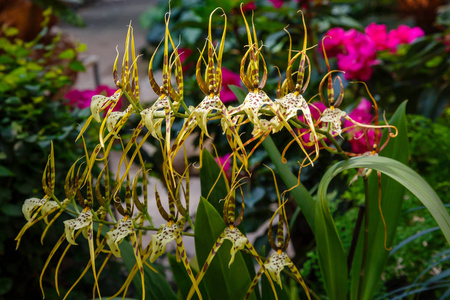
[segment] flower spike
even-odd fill
[[[221,8],[216,8],[210,15],[208,33],[208,38],[200,54],[196,67],[196,77],[200,88],[205,95],[204,99],[194,108],[189,116],[186,120],[171,150],[171,160],[173,160],[187,138],[197,126],[202,130],[200,140],[203,141],[203,135],[209,136],[207,128],[207,122],[211,119],[210,114],[215,111],[214,118],[221,117],[221,125],[230,145],[232,146],[232,150],[245,165],[247,164],[247,157],[244,146],[229,114],[228,111],[220,98],[220,93],[222,85],[222,69],[221,71],[223,49],[225,42],[227,19],[225,13]],[[224,19],[224,26],[219,48],[217,53],[214,47],[212,37],[212,17],[217,10],[222,10]],[[205,74],[205,79],[202,78],[201,64],[203,60],[203,54],[207,46],[207,58]],[[202,153],[202,143],[200,143],[200,153]],[[233,146],[237,143],[237,147]],[[200,156],[200,162],[202,161]]]

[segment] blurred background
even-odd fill
[[[48,232],[43,245],[38,245],[45,223],[29,228],[17,250],[14,238],[25,223],[21,209],[25,199],[42,195],[41,178],[50,150],[50,140],[54,143],[57,166],[58,190],[63,194],[64,175],[76,159],[83,154],[83,148],[74,143],[79,127],[90,114],[89,108],[91,97],[97,94],[111,95],[115,90],[111,73],[117,50],[123,52],[127,28],[131,21],[134,31],[136,49],[142,55],[138,61],[142,102],[147,106],[157,98],[148,81],[148,61],[164,35],[164,15],[169,9],[167,1],[146,0],[0,0],[0,179],[2,188],[0,194],[0,299],[42,299],[38,279],[49,253],[62,233],[62,219]],[[277,66],[283,79],[288,61],[289,35],[283,30],[288,24],[294,51],[302,50],[304,31],[299,10],[303,10],[308,31],[308,46],[321,45],[308,51],[312,67],[310,85],[303,97],[319,108],[317,93],[320,81],[327,71],[322,49],[327,53],[332,68],[344,71],[345,98],[341,107],[360,122],[371,122],[373,112],[363,104],[368,96],[361,85],[351,82],[365,81],[383,113],[388,117],[406,99],[410,145],[410,165],[428,181],[448,207],[450,202],[450,183],[448,179],[450,168],[450,3],[444,0],[292,0],[256,0],[243,2],[243,10],[249,20],[253,10],[258,39],[264,43],[263,54],[268,65],[269,77],[264,90],[274,99],[279,78]],[[392,252],[377,295],[379,299],[410,296],[410,299],[443,299],[450,294],[449,249],[432,220],[412,195],[406,194],[395,242],[398,247]],[[247,43],[245,28],[239,7],[241,0],[175,0],[171,2],[170,31],[179,46],[183,66],[186,104],[197,105],[203,97],[195,78],[195,65],[206,38],[209,15],[218,6],[222,7],[228,18],[226,42],[224,52],[222,101],[227,105],[237,106],[237,100],[227,85],[243,86],[238,76],[240,61]],[[277,198],[271,173],[265,168],[254,169],[263,164],[272,166],[266,152],[258,149],[250,163],[255,172],[245,190],[246,210],[245,229],[253,234],[255,249],[269,248],[264,221],[270,219]],[[291,252],[298,267],[308,284],[319,296],[324,295],[312,234],[298,207],[290,200]],[[330,189],[333,215],[349,247],[353,228],[359,207],[364,198],[363,187],[357,182],[344,191],[340,186],[355,175],[350,172]],[[81,244],[68,252],[59,272],[60,291],[63,295],[78,277],[88,260],[88,248]],[[103,294],[112,295],[126,278],[126,271],[119,260],[107,264],[101,284]],[[324,154],[317,166],[302,171],[302,182],[311,192],[315,190],[325,167],[336,160],[331,154]],[[92,292],[92,275],[88,272],[68,299],[86,299]],[[342,144],[343,149],[362,154],[368,150],[364,142],[354,138],[355,134],[345,134]],[[51,263],[43,279],[47,299],[60,299],[55,290],[53,275],[56,265]],[[209,125],[221,158],[229,154],[219,126]],[[144,154],[156,177],[161,170],[158,161],[162,155],[149,146]],[[217,13],[213,19],[213,39],[220,40],[224,20]],[[298,172],[298,151],[292,147],[287,153],[288,164],[294,173]],[[95,124],[86,135],[87,146],[91,150],[96,144]],[[285,132],[274,136],[281,150],[289,139]],[[162,65],[162,50],[155,54],[154,69]],[[129,128],[134,128],[139,119],[130,119]],[[191,151],[191,161],[198,160],[197,151]],[[173,128],[176,132],[183,125],[180,120]],[[155,76],[161,83],[159,70]],[[129,297],[137,296],[132,289]]]

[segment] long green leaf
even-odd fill
[[[372,299],[375,291],[380,282],[382,273],[385,269],[389,254],[389,252],[384,248],[385,238],[388,246],[392,244],[400,217],[405,187],[393,179],[387,176],[382,176],[381,185],[381,204],[382,210],[386,223],[386,231],[378,208],[379,184],[377,172],[372,172],[369,181],[369,198],[366,202],[366,214],[368,220],[367,246],[364,250],[364,230],[360,230],[360,233],[353,261],[351,273],[351,299]],[[389,122],[392,125],[396,126],[398,130],[398,136],[390,140],[387,146],[381,151],[380,155],[394,159],[402,163],[406,164],[409,157],[409,152],[406,115],[406,101],[401,104],[392,117]],[[382,142],[383,144],[388,136],[385,129]],[[366,256],[364,270],[362,270],[362,263],[364,254]],[[360,274],[364,274],[363,278]]]
[[[418,198],[429,211],[441,229],[448,243],[450,244],[450,217],[442,202],[433,189],[416,172],[405,165],[395,160],[384,157],[356,157],[347,161],[339,162],[328,170],[324,176],[319,186],[316,219],[316,239],[319,252],[319,259],[326,283],[330,299],[345,299],[346,295],[346,285],[339,287],[337,283],[333,280],[339,277],[336,273],[340,273],[341,277],[346,277],[345,254],[328,206],[327,195],[327,189],[329,184],[334,177],[345,170],[359,168],[365,168],[377,170],[399,182]]]
[[[223,174],[219,176],[220,172],[220,168],[212,155],[205,149],[203,149],[202,156],[202,167],[200,170],[201,194],[204,198],[208,197],[208,202],[212,204],[219,214],[222,214],[223,210],[223,201],[219,201],[225,199],[227,192],[225,181],[222,176]]]
[[[231,242],[226,239],[209,266],[203,281],[205,281],[209,299],[231,299],[229,300],[243,299],[251,283],[251,278],[245,262],[240,252],[236,252],[235,260],[229,268]],[[195,245],[198,263],[200,268],[204,265],[205,261],[217,239],[225,228],[225,224],[222,218],[213,206],[202,197],[200,200],[197,211],[195,223]],[[253,294],[250,299],[255,299],[255,294]]]
[[[182,262],[178,262],[175,256],[169,253],[168,254],[168,259],[172,273],[178,289],[178,293],[181,297],[181,299],[186,299],[189,293],[192,283],[186,270]],[[202,281],[199,285],[199,289],[202,295],[206,297],[207,293]],[[193,300],[198,299],[197,293],[195,293],[192,298]],[[194,277],[198,273],[194,270],[192,270]]]
[[[163,275],[163,272],[156,273],[149,268],[144,264],[144,280],[146,295],[145,299],[157,300],[162,299],[172,300],[176,300],[177,298],[174,292],[169,284],[167,280]],[[125,241],[120,244],[120,247],[125,266],[127,268],[128,272],[132,269],[136,262],[131,244]],[[139,271],[134,278],[132,283],[136,286],[136,290],[139,294],[141,291],[141,283]]]

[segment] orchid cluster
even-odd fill
[[[377,56],[377,52],[388,50],[394,54],[400,44],[409,44],[425,34],[420,27],[410,27],[406,25],[400,25],[397,29],[393,29],[388,32],[385,24],[381,24],[371,23],[365,28],[364,33],[351,29],[347,31],[340,27],[332,28],[325,33],[326,38],[324,41],[324,48],[328,57],[336,57],[338,68],[345,72],[345,78],[366,81],[370,79],[373,71],[372,66],[378,64]]]
[[[59,260],[58,267],[70,247],[75,245],[80,232],[88,240],[91,258],[80,278],[91,268],[94,276],[94,298],[101,293],[97,279],[111,256],[121,256],[118,245],[125,239],[130,238],[136,263],[118,294],[125,293],[134,276],[139,272],[145,299],[144,264],[153,269],[151,264],[166,251],[166,245],[175,240],[177,257],[181,260],[192,283],[189,299],[195,294],[202,299],[199,285],[216,253],[227,239],[232,244],[228,266],[232,265],[237,252],[246,249],[261,267],[249,288],[246,298],[250,296],[261,275],[265,273],[276,296],[274,282],[281,286],[280,272],[287,266],[310,300],[310,292],[296,267],[286,253],[290,238],[283,198],[278,192],[278,207],[270,222],[270,229],[275,217],[279,216],[276,242],[269,229],[269,242],[275,252],[268,258],[261,257],[244,234],[238,227],[245,217],[245,201],[242,191],[246,176],[250,176],[249,159],[268,135],[286,130],[292,137],[286,148],[295,143],[303,153],[301,166],[314,165],[322,149],[345,157],[362,155],[359,148],[351,152],[345,152],[338,141],[343,132],[347,132],[363,143],[370,155],[375,155],[384,145],[380,146],[381,128],[397,131],[394,126],[379,124],[377,106],[369,92],[372,103],[366,100],[357,107],[366,115],[348,114],[339,108],[344,99],[344,91],[341,77],[334,77],[341,87],[336,98],[332,79],[339,71],[329,71],[323,77],[318,91],[324,109],[311,108],[303,96],[310,82],[311,66],[308,55],[306,24],[302,15],[304,33],[302,49],[294,52],[291,41],[287,55],[288,63],[284,80],[280,77],[275,99],[271,99],[264,89],[268,76],[263,44],[258,41],[254,23],[250,27],[241,6],[248,42],[244,49],[238,76],[249,92],[239,106],[224,106],[229,99],[224,89],[226,70],[222,68],[227,22],[225,12],[221,16],[224,22],[222,34],[218,42],[212,36],[212,19],[219,8],[211,12],[207,37],[195,67],[198,85],[204,96],[197,106],[186,106],[183,96],[183,68],[180,52],[169,31],[170,13],[166,14],[163,47],[162,84],[158,83],[153,72],[155,52],[150,60],[148,73],[150,83],[158,98],[150,107],[144,108],[141,102],[133,33],[131,25],[128,31],[121,69],[118,69],[119,52],[116,57],[113,73],[116,90],[112,95],[93,95],[90,107],[92,114],[81,129],[78,139],[84,140],[83,135],[92,120],[100,122],[99,142],[91,154],[85,149],[85,156],[74,163],[67,174],[65,182],[65,200],[59,200],[55,193],[55,162],[52,148],[42,180],[45,197],[26,200],[22,208],[27,222],[17,237],[17,247],[27,229],[42,219],[48,224],[41,238],[64,211],[75,217],[64,222],[65,230],[49,256],[41,276],[41,285],[44,272],[58,248],[67,240],[66,249]],[[186,170],[179,174],[173,167],[175,156],[184,149],[186,139],[197,127],[200,131],[200,149],[205,137],[209,137],[208,122],[218,120],[230,147],[230,155],[221,162],[223,174],[227,163],[229,176],[224,176],[229,191],[223,202],[223,218],[225,228],[214,245],[205,263],[195,276],[185,250],[182,238],[190,235],[185,228],[188,222],[193,229],[195,225],[189,214],[189,164],[184,153]],[[148,170],[140,150],[145,142],[152,138],[159,141],[163,156],[163,175],[160,179],[168,189],[168,198],[162,200],[155,186],[154,193],[158,212],[167,221],[158,227],[154,225],[148,209]],[[115,180],[111,176],[109,162],[112,147],[117,144],[123,146]],[[141,119],[127,142],[121,136],[126,122],[133,116]],[[254,126],[250,140],[243,140],[243,125],[248,123]],[[156,232],[147,245],[143,243],[142,234],[147,230]],[[172,127],[176,118],[185,120],[181,130],[175,133]],[[121,96],[130,103],[125,109],[116,111]],[[100,268],[96,267],[100,253],[108,254]],[[100,166],[102,170],[98,177],[93,178],[92,171],[95,166]],[[141,167],[138,173],[130,175],[133,164]],[[106,236],[101,235],[102,228],[108,228]],[[97,232],[93,231],[95,222],[99,225]],[[200,151],[200,167],[202,167],[202,156]],[[326,96],[322,90],[326,84]],[[236,203],[239,193],[241,201]],[[325,46],[324,51],[332,52]],[[53,219],[47,220],[55,212]],[[374,115],[369,114],[373,107]]]

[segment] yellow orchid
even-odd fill
[[[106,236],[106,242],[110,248],[113,255],[117,257],[120,257],[120,250],[118,246],[123,240],[128,235],[133,232],[133,223],[131,219],[132,218],[126,217],[122,219],[121,219],[115,228],[107,233]]]
[[[48,198],[46,197],[45,197],[41,199],[33,197],[33,198],[26,199],[22,207],[22,212],[24,216],[27,221],[30,221],[31,217],[31,214],[37,209],[42,206],[47,202]]]
[[[237,227],[226,227],[221,237],[225,240],[229,240],[232,244],[232,247],[230,251],[231,259],[230,257],[229,268],[234,261],[234,260],[236,252],[243,249],[248,241],[248,239],[241,233]]]
[[[87,207],[82,211],[77,218],[64,221],[66,238],[69,243],[73,245],[77,245],[74,238],[74,234],[75,230],[83,229],[82,230],[82,232],[85,237],[88,238],[87,233],[88,235],[88,230],[93,221],[93,216],[91,210]]]
[[[175,223],[173,221],[171,225],[169,221],[169,224],[162,224],[157,234],[152,235],[151,245],[152,249],[152,253],[150,257],[150,262],[152,263],[160,256],[164,253],[166,248],[166,244],[174,240],[175,240],[179,230],[178,225]]]
[[[286,253],[281,251],[279,252],[274,252],[267,260],[264,264],[264,265],[269,273],[273,280],[280,285],[280,288],[282,285],[280,275],[281,271],[286,267],[284,266],[292,266],[293,264],[292,262]]]
[[[90,107],[91,113],[93,117],[97,122],[101,122],[100,113],[102,111],[111,104],[115,105],[118,101],[122,95],[122,94],[121,90],[117,90],[112,96],[108,97],[101,95],[94,95],[92,98]]]

